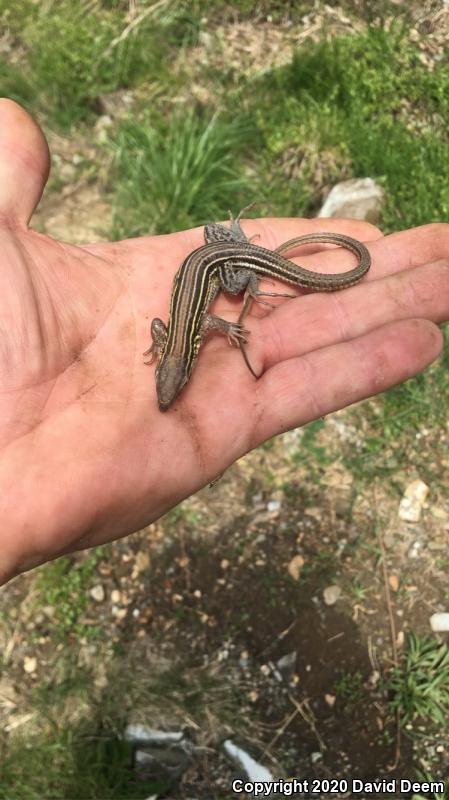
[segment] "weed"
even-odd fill
[[[98,627],[83,623],[80,619],[91,601],[87,591],[101,553],[97,552],[90,552],[83,560],[75,562],[70,557],[64,557],[48,564],[40,569],[36,584],[39,592],[39,602],[43,605],[50,605],[53,609],[53,618],[55,622],[55,633],[57,637],[65,638],[69,633],[78,637],[95,638],[98,634]]]
[[[350,587],[350,591],[352,596],[357,600],[361,600],[365,599],[368,591],[367,587],[363,586],[358,580],[355,580]]]
[[[344,703],[347,710],[351,710],[361,699],[363,692],[364,683],[362,674],[358,669],[357,671],[344,673],[339,679],[335,685],[335,693]]]
[[[227,121],[216,115],[206,118],[191,109],[173,115],[165,120],[149,113],[144,114],[141,120],[128,119],[121,124],[113,143],[118,190],[114,198],[114,229],[117,236],[167,232],[222,218],[227,208],[238,208],[238,196],[247,197],[251,194],[248,179],[244,177],[238,158],[247,132],[242,125]]]
[[[291,209],[313,210],[320,200],[311,183],[329,184],[338,180],[338,175],[371,176],[383,184],[386,191],[384,222],[386,229],[403,228],[446,218],[449,210],[449,160],[447,156],[446,122],[449,110],[447,96],[448,66],[442,62],[431,72],[419,61],[419,49],[408,39],[404,26],[396,26],[391,32],[371,25],[363,34],[338,38],[297,50],[290,65],[274,72],[261,82],[260,91],[271,96],[270,111],[258,115],[258,122],[265,139],[265,158],[278,166],[279,175],[272,192]],[[296,153],[297,178],[294,182],[296,192],[300,189],[299,202],[283,184],[290,183],[283,169],[284,155],[289,152]],[[415,188],[420,185],[419,198]]]
[[[418,716],[424,720],[430,720],[445,726],[449,712],[449,647],[427,637],[419,637],[412,633],[408,637],[402,664],[393,671],[386,685],[387,690],[391,693],[390,707],[394,710],[399,710],[402,725],[415,720]]]

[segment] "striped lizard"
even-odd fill
[[[258,291],[259,278],[274,278],[311,291],[333,291],[343,289],[356,283],[367,273],[371,263],[369,252],[364,244],[346,235],[329,232],[307,234],[287,241],[272,251],[252,243],[246,236],[240,225],[241,216],[247,207],[240,212],[235,220],[231,217],[230,228],[217,223],[207,224],[204,229],[205,244],[188,255],[175,275],[171,295],[168,326],[158,318],[153,319],[151,326],[152,344],[143,354],[150,357],[148,363],[157,360],[156,373],[156,385],[159,410],[164,411],[170,407],[190,377],[201,346],[208,333],[214,330],[226,335],[230,343],[239,347],[252,374],[257,378],[246,356],[244,347],[248,331],[243,326],[243,321],[253,301],[270,305],[261,296],[295,297],[295,295]],[[343,273],[320,273],[308,270],[285,258],[283,254],[299,246],[311,243],[328,243],[337,245],[354,253],[358,258],[357,266]],[[235,295],[244,292],[243,306],[237,322],[229,322],[207,311],[220,290]]]

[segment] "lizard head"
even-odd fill
[[[172,354],[165,354],[157,370],[156,381],[156,387],[159,409],[164,412],[170,407],[189,378],[189,373],[186,367],[185,360],[180,356]]]

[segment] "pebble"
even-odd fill
[[[324,601],[327,606],[333,606],[337,602],[340,597],[342,593],[342,589],[337,585],[331,585],[326,587],[323,591],[323,597]]]
[[[430,624],[432,631],[437,632],[444,632],[449,631],[449,613],[447,612],[434,613],[430,618]]]
[[[105,592],[103,586],[99,584],[95,586],[90,590],[90,596],[97,602],[103,602],[105,598]]]
[[[398,515],[400,519],[410,522],[415,522],[419,521],[425,501],[429,492],[429,487],[422,481],[418,479],[412,482],[408,485],[400,502],[399,506]]]

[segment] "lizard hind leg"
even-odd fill
[[[249,242],[258,236],[257,234],[249,239],[244,232],[240,224],[240,221],[244,213],[254,207],[257,202],[252,202],[240,210],[236,218],[234,218],[230,209],[228,212],[230,220],[230,230],[232,234],[235,241],[240,241]]]

